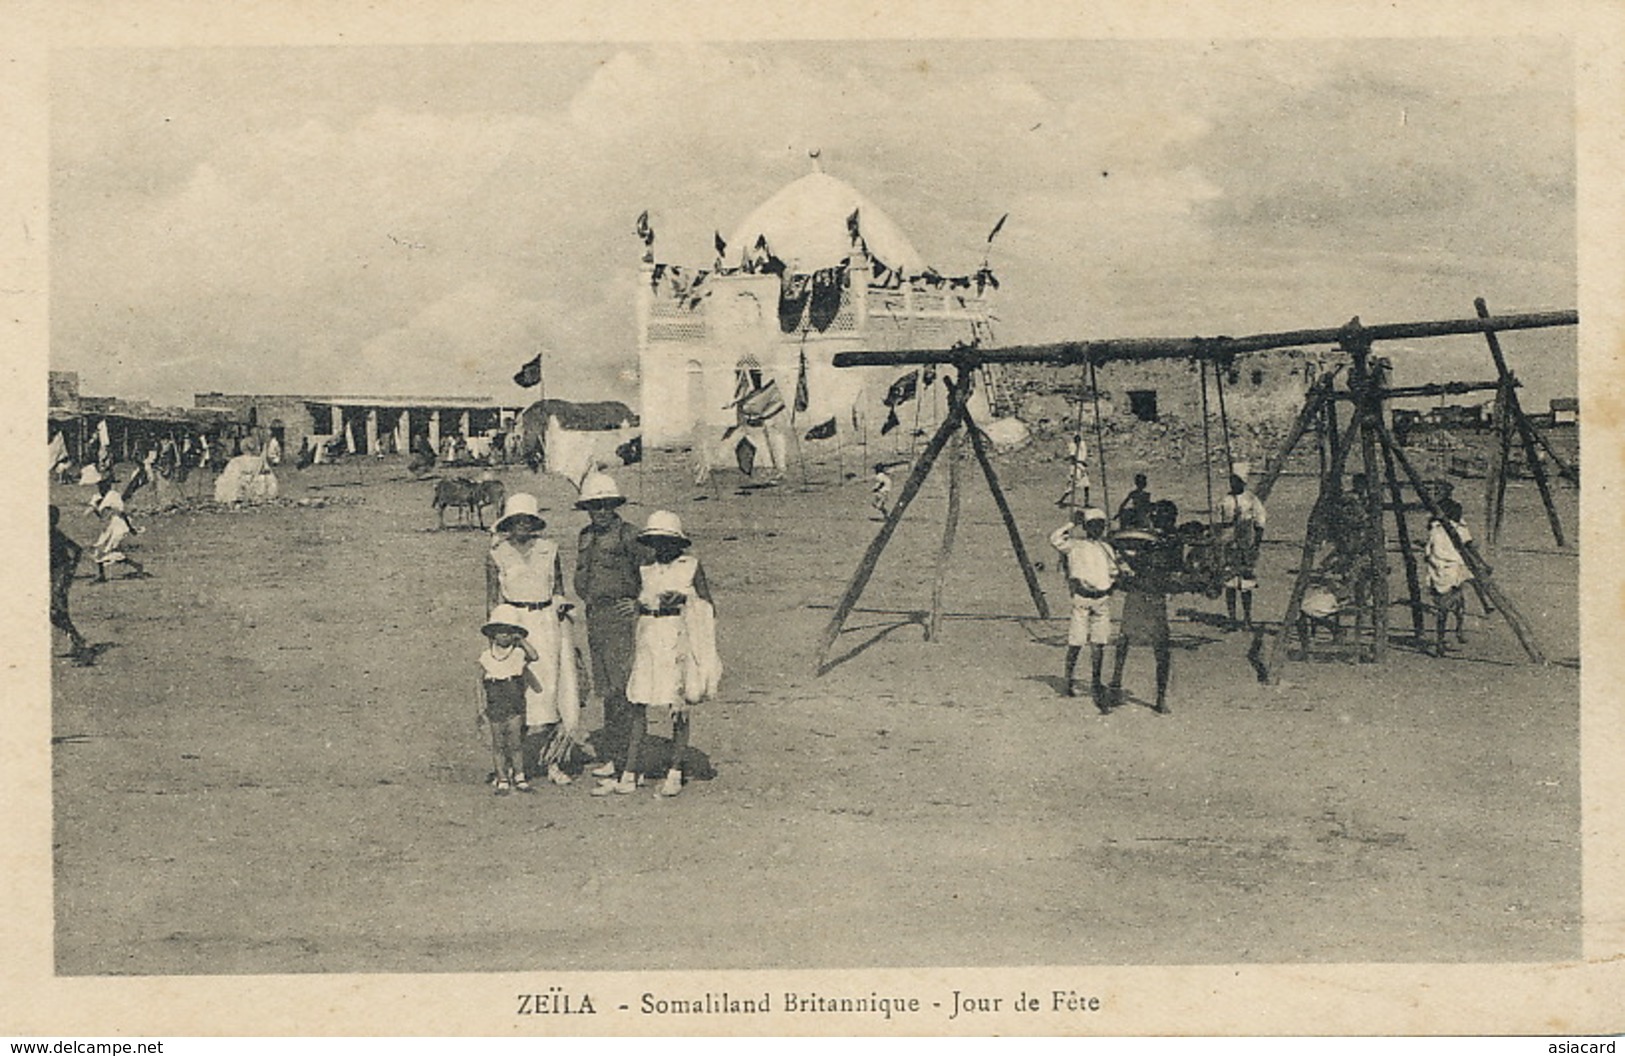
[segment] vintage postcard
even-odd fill
[[[4,529],[17,603],[7,608],[5,1032],[17,1035],[1594,1034],[1621,1028],[1619,610],[1620,14],[1612,5],[1253,4],[998,11],[968,4],[754,6],[269,5],[250,14],[158,4],[7,6],[20,32],[0,46],[9,503]]]

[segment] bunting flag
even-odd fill
[[[1008,218],[1009,212],[1002,215],[993,228],[987,238],[987,242],[989,246],[1000,231]]]
[[[652,245],[654,241],[654,233],[649,222],[649,210],[644,210],[637,219],[636,226],[636,233],[646,246]]]
[[[911,371],[895,380],[889,388],[883,402],[888,408],[893,408],[915,397],[917,385],[917,374]]]
[[[837,426],[835,417],[831,417],[827,421],[815,426],[806,432],[805,439],[810,440],[819,440],[831,438],[836,434]]]
[[[534,358],[523,365],[520,370],[513,375],[513,381],[520,387],[528,388],[537,386],[542,381],[541,356],[539,352]]]
[[[887,419],[883,424],[880,431],[881,435],[885,435],[900,425],[900,420],[897,414],[895,406],[889,406]]]
[[[615,448],[615,453],[623,465],[631,465],[641,462],[643,458],[643,443],[641,434],[633,437]]]
[[[756,447],[748,438],[742,437],[735,448],[737,466],[741,472],[748,476],[753,474],[756,452]]]
[[[808,410],[810,403],[810,397],[808,385],[808,367],[806,355],[804,349],[800,353],[799,369],[794,401],[794,411],[802,414]]]
[[[769,379],[766,384],[748,394],[738,405],[738,414],[743,423],[750,426],[759,426],[767,420],[784,411],[786,405],[777,387],[776,379]]]
[[[983,293],[985,288],[990,287],[997,290],[1000,286],[999,281],[990,268],[985,265],[975,273],[976,288],[979,295]]]
[[[727,244],[720,234],[720,232],[714,232],[714,243],[717,256],[721,258],[726,256]]]

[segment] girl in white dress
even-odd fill
[[[540,535],[546,526],[535,497],[524,492],[509,496],[493,529],[493,541],[487,556],[487,611],[502,605],[512,606],[539,658],[527,666],[525,712],[527,769],[537,769],[537,759],[559,731],[560,724],[573,740],[580,720],[578,690],[573,664],[564,663],[567,646],[573,644],[560,625],[570,609],[565,603],[557,543]],[[571,778],[553,761],[546,766],[549,780],[558,785],[570,784]]]
[[[618,780],[607,780],[594,791],[594,795],[635,792],[641,772],[639,758],[646,732],[649,708],[669,708],[672,718],[673,759],[657,795],[676,796],[682,789],[682,766],[689,738],[689,708],[713,695],[722,672],[715,648],[714,610],[704,572],[697,558],[687,552],[690,545],[677,515],[665,510],[652,513],[638,539],[652,550],[652,560],[640,567],[640,589],[632,669],[626,692],[631,710],[631,728],[625,766]]]

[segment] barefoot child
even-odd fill
[[[677,796],[682,788],[684,758],[688,744],[690,708],[714,694],[722,670],[715,649],[714,610],[704,572],[697,558],[687,552],[690,544],[677,514],[655,510],[638,538],[653,555],[639,568],[641,588],[637,599],[638,611],[632,669],[627,689],[630,713],[630,735],[620,780],[603,782],[592,795],[629,794],[637,789],[649,708],[669,708],[672,718],[672,761],[657,796]]]
[[[1473,576],[1441,520],[1430,519],[1425,547],[1426,579],[1436,613],[1436,634],[1435,655],[1442,656],[1445,650],[1445,633],[1449,617],[1454,614],[1457,643],[1465,643],[1464,627],[1465,605],[1463,587]],[[1460,520],[1463,512],[1460,503],[1450,497],[1440,501],[1440,508],[1464,546],[1472,543],[1471,534]]]
[[[527,631],[519,622],[518,610],[506,605],[497,605],[481,629],[488,642],[479,659],[481,674],[481,700],[475,721],[489,726],[495,772],[495,795],[507,795],[513,789],[527,793],[533,791],[526,774],[523,741],[527,668],[540,657],[527,638]]]

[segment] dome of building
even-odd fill
[[[898,226],[877,206],[849,184],[817,170],[794,181],[756,208],[734,231],[728,243],[730,262],[741,263],[761,238],[765,238],[768,249],[793,272],[803,274],[836,266],[853,253],[847,220],[856,209],[859,213],[859,231],[872,256],[892,269],[915,275],[925,270],[925,263]]]

